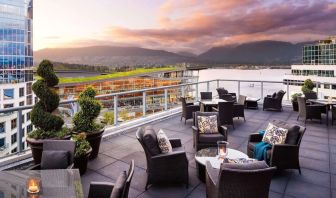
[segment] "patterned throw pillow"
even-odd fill
[[[171,152],[172,152],[172,147],[170,142],[167,136],[163,131],[163,130],[160,129],[157,135],[158,144],[161,151],[161,153],[165,154]]]
[[[288,129],[281,128],[276,126],[271,123],[269,123],[267,129],[266,127],[265,133],[263,137],[262,141],[268,143],[272,145],[277,144],[284,144],[285,142],[288,131]]]
[[[199,133],[207,133],[205,134],[214,133],[218,133],[217,118],[217,116],[215,115],[211,116],[198,116],[198,123]]]

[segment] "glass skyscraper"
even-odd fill
[[[33,94],[31,89],[33,78],[33,69],[32,71],[33,62],[33,0],[0,0],[0,108],[8,108],[34,104],[33,103]],[[21,129],[18,128],[18,119],[16,113],[8,114],[0,114],[0,157],[6,154],[15,153],[19,148],[23,149],[26,148],[25,138],[23,140],[23,142],[18,142],[20,136],[25,137],[33,128],[30,121],[30,114],[29,110],[24,110],[22,118],[23,123]]]

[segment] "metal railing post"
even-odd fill
[[[240,94],[240,81],[238,81],[238,98]]]
[[[265,98],[262,96],[264,95],[263,92],[263,82],[261,80],[261,99]]]
[[[166,88],[164,91],[165,107],[164,105],[165,110],[168,110],[168,91]]]
[[[219,80],[217,78],[217,88],[219,88]]]
[[[208,80],[207,85],[207,92],[211,91],[210,90],[210,82]]]
[[[146,92],[143,92],[143,96],[142,100],[143,104],[143,116],[146,116]]]
[[[22,144],[23,135],[22,124],[23,120],[22,119],[22,110],[18,110],[17,113],[17,152],[20,153],[23,151]]]
[[[287,100],[289,101],[290,100],[289,89],[289,83],[287,79]]]
[[[318,97],[319,91],[319,82],[316,82],[316,93]]]
[[[197,102],[198,100],[198,91],[199,83],[197,83],[196,86],[196,97],[195,95]]]
[[[181,86],[181,97],[185,97],[185,90],[184,86]]]
[[[114,96],[114,125],[117,126],[118,124],[118,95]]]

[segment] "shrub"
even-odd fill
[[[38,137],[38,139],[50,138],[59,136],[58,132],[60,132],[64,123],[63,119],[56,115],[52,114],[58,107],[60,99],[58,95],[53,88],[53,87],[57,85],[59,81],[53,70],[53,64],[47,60],[43,60],[39,65],[37,69],[37,74],[42,78],[33,83],[32,89],[36,95],[40,99],[34,106],[31,113],[31,122],[35,125],[37,129],[30,137]]]
[[[94,122],[99,115],[102,107],[101,103],[97,100],[95,99],[96,91],[91,87],[89,87],[81,93],[79,97],[78,102],[81,108],[79,112],[74,115],[73,120],[74,127],[74,131],[79,132],[97,132],[101,127],[101,126]]]
[[[72,139],[75,141],[75,157],[79,157],[84,155],[89,151],[91,147],[89,142],[86,139],[86,135],[85,133],[81,133],[77,135],[74,135]]]
[[[313,83],[311,79],[306,79],[304,82],[304,83],[301,89],[303,93],[307,93],[312,92],[315,86],[315,84]]]
[[[297,102],[297,97],[303,96],[302,95],[302,93],[295,93],[291,95],[291,101],[293,102]]]
[[[114,112],[105,112],[103,116],[103,119],[104,123],[112,125],[113,123],[114,125]]]

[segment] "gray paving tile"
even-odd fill
[[[309,198],[327,198],[331,196],[330,188],[322,187],[316,185],[300,181],[296,181],[292,180],[288,183],[285,194],[288,195],[296,197]]]
[[[300,162],[301,168],[305,168],[319,171],[324,172],[330,172],[329,166],[329,162],[317,160],[316,159],[312,159],[303,157],[300,157]]]
[[[310,149],[302,148],[300,150],[300,156],[308,158],[315,159],[323,161],[329,161],[329,154],[328,152],[324,152]]]
[[[330,188],[330,183],[331,183],[330,179],[330,175],[329,173],[325,173],[318,171],[307,169],[301,169],[301,175],[296,171],[295,171],[290,179],[290,181],[306,182],[309,183],[324,187]]]
[[[88,168],[92,169],[93,170],[97,170],[103,168],[103,167],[112,163],[116,161],[116,159],[115,159],[103,154],[99,154],[97,158],[93,160],[90,160],[88,164]]]

